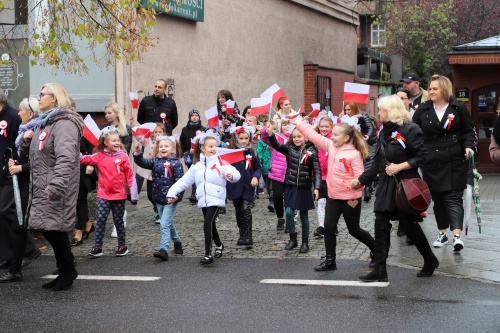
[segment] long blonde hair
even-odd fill
[[[118,115],[118,122],[117,126],[119,130],[119,135],[122,136],[127,136],[128,132],[126,127],[126,123],[122,108],[116,103],[114,102],[109,102],[104,108],[104,109],[109,108]]]
[[[335,127],[339,127],[343,129],[343,134],[349,136],[349,142],[352,143],[356,150],[360,152],[363,160],[365,160],[369,155],[368,147],[364,138],[361,132],[354,127],[346,123],[339,123],[334,125]]]

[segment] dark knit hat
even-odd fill
[[[197,114],[199,118],[200,117],[201,119],[200,112],[198,110],[194,109],[193,108],[190,112],[189,110],[189,119],[193,114]]]

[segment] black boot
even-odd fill
[[[314,268],[315,271],[321,271],[336,270],[337,268],[336,266],[335,257],[330,255],[326,255],[324,261]]]
[[[183,254],[183,252],[182,243],[180,242],[174,242],[174,251],[172,251],[176,254]]]
[[[277,231],[281,231],[284,230],[285,220],[283,218],[279,218],[277,224]]]
[[[243,241],[243,245],[249,246],[253,245],[252,230],[252,226],[251,201],[247,201],[245,200],[243,204],[243,218],[244,216],[243,223],[244,223],[243,228],[244,231],[243,236],[244,234]]]
[[[373,251],[370,251],[370,258],[371,260],[369,264],[369,268],[374,268],[375,266],[374,255]]]
[[[74,280],[78,277],[78,272],[74,269],[67,271],[60,271],[58,278],[57,278],[53,287],[52,290],[57,291],[65,290],[66,289],[72,285]]]
[[[297,247],[298,246],[297,239],[297,233],[292,234],[291,232],[290,234],[290,240],[287,245],[286,244],[285,250],[291,250]]]
[[[407,223],[407,231],[414,243],[417,249],[424,259],[424,265],[421,271],[417,273],[417,277],[430,277],[433,275],[434,271],[439,265],[439,261],[433,253],[428,241],[420,226],[418,222]]]
[[[308,238],[302,238],[302,244],[300,248],[299,253],[307,253],[309,251],[308,242]]]
[[[385,264],[376,264],[373,270],[373,271],[368,274],[363,276],[359,276],[359,280],[366,282],[386,282],[388,281],[388,277]]]

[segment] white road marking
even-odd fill
[[[335,280],[312,280],[290,279],[265,279],[260,281],[260,283],[273,284],[296,285],[306,285],[329,286],[345,286],[368,287],[387,287],[389,284],[389,282],[370,282],[370,283],[359,281]]]
[[[78,280],[91,280],[124,281],[152,281],[159,280],[161,277],[136,276],[115,276],[93,275],[78,275]],[[58,276],[56,275],[47,275],[42,277],[42,278],[49,279],[54,279]]]

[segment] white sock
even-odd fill
[[[326,200],[325,198],[321,198],[323,199],[318,199],[317,210],[318,226],[320,227],[324,227],[325,214]]]

